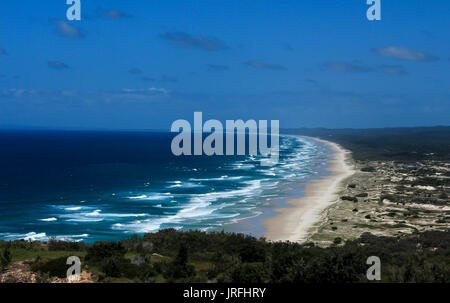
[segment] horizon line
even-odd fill
[[[128,128],[130,129],[122,128],[118,129],[110,128],[92,128],[70,127],[52,127],[30,126],[0,126],[0,131],[66,131],[93,132],[166,132],[171,133],[170,129],[148,128]],[[419,125],[417,126],[397,126],[375,127],[343,127],[339,128],[321,127],[292,127],[280,128],[280,133],[283,131],[306,130],[372,130],[395,129],[403,129],[426,128],[450,128],[450,125],[437,125],[429,126]]]

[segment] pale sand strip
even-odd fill
[[[343,185],[343,181],[349,177],[354,173],[353,165],[349,163],[351,153],[335,143],[315,138],[312,138],[329,146],[333,152],[331,161],[329,160],[330,165],[327,169],[331,174],[320,179],[316,179],[306,185],[304,191],[304,196],[299,198],[293,199],[287,201],[288,207],[274,209],[278,214],[263,221],[264,226],[267,228],[264,237],[271,241],[283,241],[300,242],[305,240],[308,236],[308,232],[320,218],[321,213],[329,206],[338,201],[339,198],[337,194]]]

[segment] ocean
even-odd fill
[[[0,131],[0,239],[5,240],[21,239],[46,241],[52,237],[63,240],[92,242],[100,240],[112,241],[168,228],[183,230],[197,229],[204,231],[240,231],[261,237],[265,228],[258,223],[274,205],[290,197],[300,195],[299,190],[307,182],[324,174],[330,152],[327,146],[312,139],[289,136],[280,136],[280,159],[277,165],[270,167],[260,166],[260,156],[175,156],[171,153],[170,144],[174,134],[152,132],[34,131]],[[248,222],[254,222],[249,230]]]

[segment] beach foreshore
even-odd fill
[[[303,191],[303,197],[291,199],[287,201],[287,207],[273,209],[277,214],[267,219],[262,222],[266,229],[264,236],[268,241],[282,241],[301,242],[307,239],[308,235],[313,231],[315,226],[320,222],[322,213],[330,205],[338,201],[338,192],[343,188],[345,180],[354,174],[355,170],[351,161],[351,153],[340,146],[336,143],[316,138],[311,138],[326,144],[332,152],[327,169],[330,174],[314,180],[306,185]]]

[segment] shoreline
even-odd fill
[[[312,137],[307,137],[324,144],[328,146],[332,153],[325,170],[331,174],[320,176],[320,179],[315,179],[305,185],[302,197],[290,199],[286,202],[286,207],[273,209],[275,215],[262,221],[262,223],[265,227],[264,237],[270,241],[282,241],[301,242],[307,239],[311,230],[316,224],[320,222],[322,212],[329,206],[338,201],[338,192],[342,189],[343,181],[353,175],[355,171],[353,165],[348,163],[351,153],[340,146],[336,143]]]

